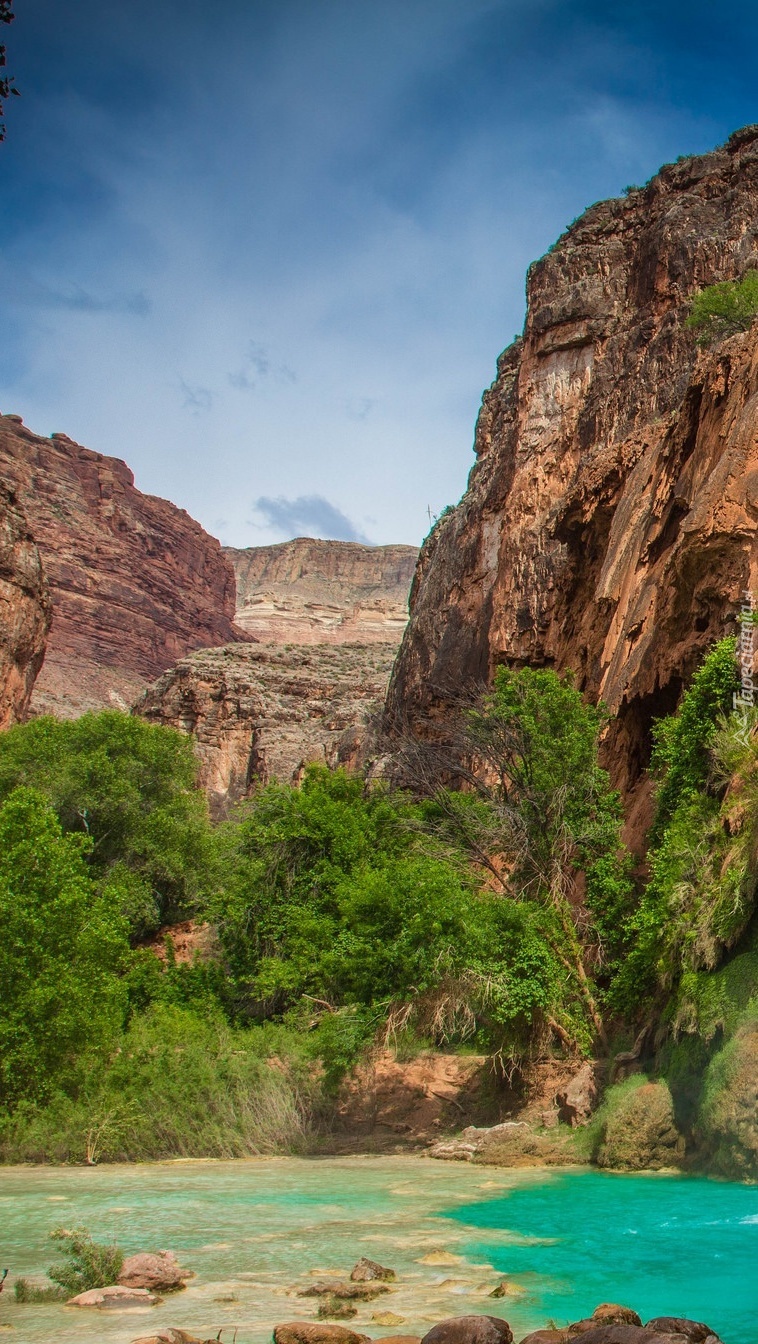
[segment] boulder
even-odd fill
[[[662,1316],[651,1319],[645,1327],[650,1330],[656,1330],[661,1333],[677,1333],[683,1335],[692,1344],[705,1344],[709,1340],[718,1339],[715,1331],[705,1324],[684,1318]]]
[[[598,1306],[593,1313],[592,1317],[574,1323],[569,1326],[567,1332],[567,1339],[572,1340],[602,1325],[630,1325],[641,1328],[642,1322],[638,1314],[631,1309],[617,1304],[605,1303]]]
[[[185,1288],[188,1277],[193,1277],[192,1272],[181,1269],[172,1251],[160,1251],[156,1253],[140,1253],[130,1256],[125,1259],[117,1280],[118,1284],[132,1288],[144,1288],[150,1291],[161,1292],[168,1292]]]
[[[630,1324],[621,1323],[596,1326],[572,1337],[584,1344],[687,1344],[686,1336],[676,1333],[665,1333]]]
[[[369,1337],[343,1326],[322,1322],[307,1321],[283,1323],[275,1327],[273,1334],[274,1344],[371,1344]]]
[[[396,1277],[395,1271],[365,1257],[361,1257],[351,1271],[350,1278],[351,1282],[366,1282],[378,1280],[383,1281],[394,1281]]]
[[[88,1290],[68,1300],[67,1305],[79,1307],[91,1307],[103,1309],[124,1309],[156,1305],[161,1301],[160,1296],[141,1288],[132,1288],[121,1285],[112,1285],[104,1287]]]
[[[320,1298],[317,1310],[318,1319],[351,1319],[357,1315],[357,1307],[350,1302],[331,1296]]]
[[[586,1061],[565,1087],[556,1094],[555,1101],[558,1108],[558,1119],[574,1128],[586,1124],[591,1117],[597,1098],[597,1087],[594,1067],[590,1061]]]
[[[384,1283],[378,1282],[358,1282],[352,1283],[336,1280],[321,1280],[299,1291],[297,1295],[303,1297],[323,1297],[330,1296],[337,1299],[346,1300],[370,1301],[381,1295],[390,1291],[389,1287]]]
[[[597,1157],[598,1166],[629,1170],[657,1169],[680,1166],[685,1152],[685,1143],[677,1128],[671,1092],[666,1082],[643,1082],[631,1088],[625,1084],[626,1091],[618,1096],[606,1122],[604,1138]]]
[[[499,1299],[509,1295],[509,1287],[507,1279],[503,1278],[492,1291],[488,1294],[490,1297]]]
[[[449,1318],[437,1324],[423,1337],[422,1344],[513,1344],[513,1335],[509,1324],[501,1318],[485,1315],[469,1315],[453,1318]]]
[[[604,1303],[596,1307],[592,1315],[592,1320],[599,1324],[631,1324],[639,1327],[643,1324],[640,1317],[633,1309],[614,1303]]]
[[[419,1336],[407,1335],[401,1335],[396,1335],[382,1336],[381,1344],[421,1344],[421,1339]]]
[[[558,1329],[541,1329],[530,1333],[519,1344],[566,1344],[568,1338],[566,1332]]]

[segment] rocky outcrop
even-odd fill
[[[334,1146],[339,1151],[395,1150],[408,1146],[417,1146],[460,1127],[464,1120],[486,1120],[492,1118],[504,1098],[495,1092],[487,1059],[483,1056],[462,1056],[429,1051],[405,1062],[396,1059],[390,1050],[374,1051],[345,1079],[340,1094],[335,1114]]]
[[[39,552],[15,492],[4,482],[0,487],[0,730],[8,727],[25,717],[36,679],[42,665],[50,619],[50,601]]]
[[[87,450],[59,433],[45,439],[28,431],[17,416],[0,416],[0,463],[4,480],[23,508],[31,534],[36,539],[50,586],[53,614],[45,666],[34,693],[32,709],[70,715],[107,704],[128,707],[145,684],[194,648],[250,638],[234,626],[235,585],[233,571],[218,542],[175,505],[136,490],[131,470],[121,461]]]
[[[748,1018],[714,1057],[708,1067],[705,1080],[704,1101],[698,1120],[696,1138],[707,1158],[709,1170],[728,1178],[755,1181],[758,1176],[758,1023]]]
[[[145,692],[134,711],[152,722],[171,725],[192,735],[201,765],[201,781],[216,813],[244,795],[254,781],[296,782],[305,763],[313,761],[350,767],[361,765],[368,720],[381,709],[395,652],[394,645],[292,648],[268,646],[233,646],[194,653],[181,661]]]
[[[275,545],[242,549],[224,548],[234,568],[237,587],[236,622],[256,638],[264,642],[306,644],[329,643],[399,643],[408,620],[408,596],[418,554],[416,547],[400,545],[371,546],[350,542],[299,538]]]
[[[666,166],[646,187],[591,207],[529,271],[525,334],[500,357],[495,381],[484,397],[474,441],[477,459],[462,503],[438,521],[422,550],[411,595],[411,615],[388,697],[388,726],[427,734],[448,717],[449,692],[490,681],[498,663],[545,665],[574,670],[579,687],[593,700],[603,697],[615,716],[605,748],[615,782],[630,796],[648,759],[651,720],[673,709],[683,684],[709,644],[732,627],[740,593],[758,580],[758,339],[755,329],[702,353],[684,323],[692,293],[758,265],[758,127],[747,127],[716,152]]]
[[[664,1081],[650,1082],[640,1078],[639,1085],[620,1084],[621,1095],[616,1099],[603,1127],[603,1136],[596,1159],[598,1166],[621,1170],[653,1170],[681,1166],[685,1156],[685,1140],[678,1131],[670,1089]]]

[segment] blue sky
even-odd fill
[[[169,497],[231,545],[259,544],[299,534],[418,543],[435,515],[465,489],[476,411],[498,354],[523,324],[525,269],[587,204],[647,179],[665,161],[713,147],[739,126],[758,119],[758,6],[732,0],[614,4],[577,0],[140,0],[18,0],[15,23],[5,31],[10,67],[23,94],[6,107],[7,139],[0,147],[2,353],[0,404],[41,434],[59,431],[130,463],[141,489]]]

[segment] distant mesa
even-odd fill
[[[279,544],[243,549],[223,548],[235,571],[237,595],[235,623],[257,640],[279,644],[400,643],[408,618],[408,598],[419,549],[408,545],[369,546],[354,542],[299,538]]]

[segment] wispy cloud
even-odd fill
[[[212,409],[215,399],[215,393],[210,389],[203,386],[193,386],[187,383],[184,379],[180,379],[179,385],[182,396],[182,405],[195,416],[206,413]]]
[[[275,498],[261,496],[255,501],[254,508],[262,517],[266,526],[288,538],[303,535],[327,539],[344,540],[370,544],[365,535],[360,532],[346,515],[328,500],[318,494],[289,499],[281,496]]]
[[[69,311],[92,314],[125,314],[145,317],[151,313],[152,305],[144,291],[118,292],[104,295],[95,293],[78,284],[65,287],[53,287],[28,275],[10,279],[4,287],[6,296],[34,308]]]
[[[272,375],[277,382],[293,383],[297,381],[296,373],[286,364],[274,366],[268,347],[257,342],[249,341],[241,367],[235,371],[229,373],[228,380],[231,386],[238,390],[249,391],[255,390],[260,381]]]

